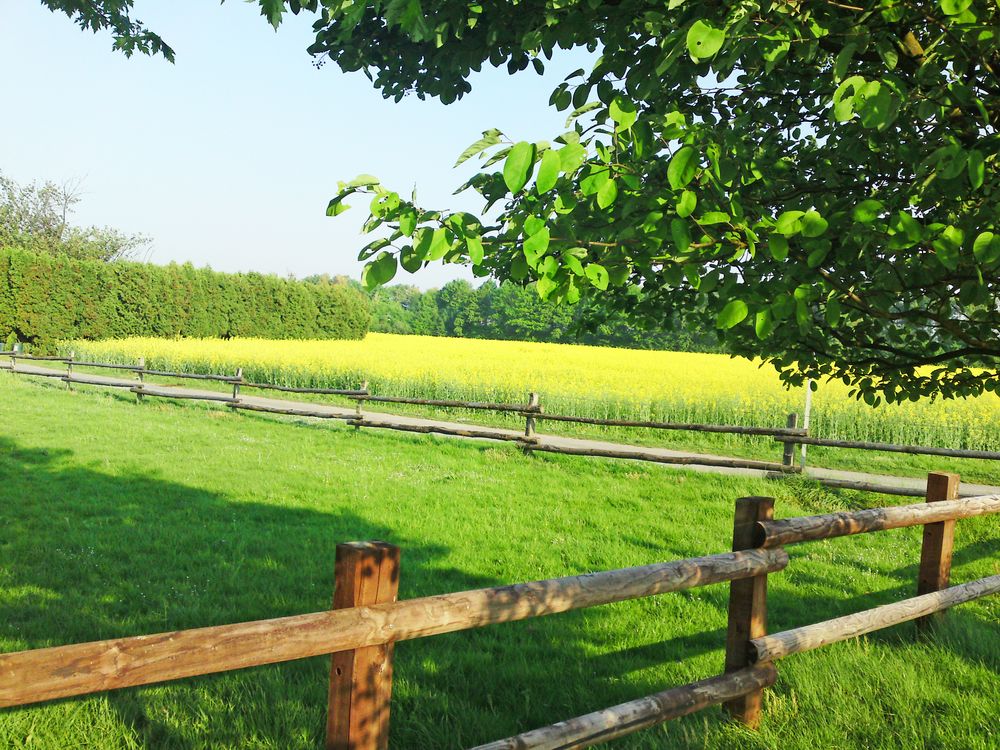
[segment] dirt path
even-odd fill
[[[685,469],[698,472],[772,478],[777,476],[776,472],[764,469],[703,465],[696,461],[732,461],[732,457],[677,451],[672,449],[629,445],[598,440],[537,433],[539,447],[549,446],[585,450],[611,450],[625,457],[629,454],[644,454],[691,461],[680,465]],[[806,466],[804,474],[815,479],[867,483],[923,494],[926,479],[892,476]],[[241,404],[275,410],[298,411],[351,419],[357,412],[349,407],[262,397],[241,393],[239,399]],[[364,410],[364,419],[373,426],[395,424],[421,428],[466,431],[480,426],[464,422],[454,422]],[[148,383],[143,388],[150,395],[199,397],[211,400],[223,400],[228,395],[223,392]],[[89,374],[74,375],[74,382],[79,384],[130,387],[137,385],[137,380]],[[51,377],[65,377],[65,371],[48,368],[19,364],[15,373]],[[962,495],[1000,494],[1000,487],[962,482]],[[515,439],[523,434],[519,431],[496,428],[483,428]],[[12,369],[9,362],[0,362],[0,369]]]

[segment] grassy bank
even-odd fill
[[[335,544],[356,539],[386,539],[403,547],[401,598],[701,555],[728,549],[735,497],[776,493],[779,517],[885,501],[857,494],[835,495],[790,485],[571,457],[523,455],[511,447],[318,426],[152,400],[137,406],[131,396],[0,377],[2,464],[7,481],[0,485],[0,650],[5,651],[313,611],[329,607]],[[719,672],[722,662],[727,588],[714,587],[398,645],[391,745],[406,748],[462,748]],[[933,643],[914,644],[910,625],[783,662],[779,682],[766,698],[763,726],[756,735],[724,722],[721,710],[708,711],[617,743],[623,748],[893,748],[902,747],[987,748],[996,746],[996,696],[1000,690],[1000,603],[994,598],[957,608]],[[0,747],[317,748],[323,727],[328,660],[321,658],[0,713]],[[771,628],[775,631],[895,600],[914,592],[920,532],[901,530],[792,548],[790,568],[771,578]],[[1000,519],[961,521],[953,577],[956,583],[995,573],[1000,552]]]

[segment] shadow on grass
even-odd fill
[[[401,546],[404,595],[451,592],[501,583],[439,564],[448,549],[406,539],[396,528],[375,525],[348,510],[322,511],[245,502],[161,479],[143,470],[140,454],[131,473],[104,474],[99,466],[74,465],[70,452],[27,449],[0,438],[0,530],[0,641],[6,651],[274,617],[326,609],[331,599],[335,545],[341,541],[381,539]],[[721,649],[725,637],[721,627],[593,656],[601,640],[601,609],[399,644],[396,653],[397,694],[394,723],[408,747],[456,747],[503,736],[512,724],[527,729],[668,687],[640,670]],[[329,657],[169,683],[160,687],[115,691],[105,697],[126,732],[148,747],[320,747],[325,715]],[[779,589],[771,596],[773,609],[816,620],[838,615],[843,604],[817,603]],[[581,706],[560,695],[562,680],[592,680],[592,705]],[[703,598],[724,624],[727,586],[706,588]],[[0,744],[14,742],[0,715]],[[474,710],[477,722],[460,714]]]

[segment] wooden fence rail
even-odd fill
[[[392,643],[525,619],[730,581],[730,591],[725,673],[482,746],[477,750],[515,750],[588,747],[723,702],[735,718],[752,727],[758,722],[762,691],[776,682],[775,660],[932,614],[974,599],[1000,593],[1000,574],[948,588],[953,521],[1000,511],[998,497],[957,500],[958,476],[934,473],[928,477],[928,513],[918,514],[910,507],[861,511],[882,522],[830,523],[831,516],[797,518],[791,526],[774,520],[772,498],[745,498],[736,502],[732,552],[610,571],[396,601],[400,571],[398,547],[383,543],[338,544],[333,610],[311,614],[32,650],[0,655],[0,708],[327,654],[332,654],[326,748],[339,750],[383,750],[387,747],[392,679]],[[918,596],[851,615],[767,635],[767,577],[789,565],[782,547],[756,548],[763,528],[765,538],[805,541],[864,531],[876,531],[917,523],[925,524],[920,580]]]

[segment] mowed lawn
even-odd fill
[[[785,516],[886,503],[884,496],[827,494],[812,487],[674,471],[663,467],[562,456],[523,456],[516,448],[229,413],[219,408],[152,400],[137,406],[130,397],[0,375],[0,463],[0,652],[316,611],[329,607],[336,543],[380,538],[402,546],[401,598],[636,565],[725,551],[730,545],[733,503],[737,496],[775,494],[777,515]],[[394,748],[460,748],[502,737],[720,672],[728,586],[717,586],[401,644],[397,645],[391,744]],[[1000,600],[993,597],[952,610],[934,641],[917,645],[912,624],[780,662],[778,685],[767,693],[761,730],[755,734],[727,722],[721,709],[712,709],[611,744],[623,748],[996,748],[1000,740]],[[329,658],[314,659],[0,712],[0,748],[319,748],[323,738]],[[790,548],[790,568],[770,578],[770,627],[775,631],[889,602],[914,594],[920,530],[907,529]],[[959,521],[953,581],[957,583],[1000,572],[1000,517]]]

